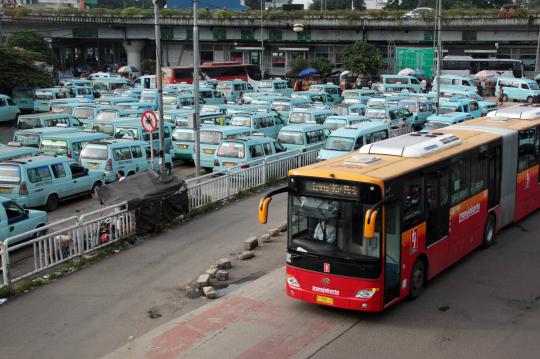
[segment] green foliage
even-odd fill
[[[153,59],[146,59],[141,62],[141,70],[143,73],[147,73],[154,74],[156,70],[156,61]]]
[[[351,0],[324,0],[324,4],[326,10],[351,10]],[[364,0],[354,0],[354,6],[356,10],[361,10],[365,9],[365,4]],[[323,0],[314,0],[309,9],[316,10],[321,10],[321,3]]]
[[[143,9],[135,7],[127,7],[121,11],[121,15],[124,16],[128,17],[139,16],[149,16],[153,14],[152,10],[148,9]]]
[[[42,58],[40,54],[16,49],[4,47],[0,49],[0,68],[9,70],[0,71],[0,90],[3,94],[9,92],[14,86],[47,87],[52,86],[52,80],[50,75],[38,66],[34,65],[34,61],[38,61]]]
[[[54,63],[55,59],[54,53],[49,44],[39,32],[31,30],[24,30],[15,32],[8,37],[5,44],[6,47],[23,49],[40,55],[39,60],[52,64]],[[3,69],[9,69],[4,67]]]
[[[303,57],[301,56],[297,56],[289,61],[289,67],[291,68],[291,72],[295,75],[296,75],[303,70],[309,67],[310,65],[309,61]]]
[[[217,10],[213,12],[212,17],[213,19],[220,20],[224,20],[232,18],[235,13],[235,12],[228,10]]]
[[[344,68],[356,74],[360,75],[360,74],[368,76],[377,74],[382,64],[382,56],[379,49],[378,49],[373,45],[363,41],[358,41],[343,54],[343,64]]]
[[[310,66],[320,71],[321,75],[327,75],[331,73],[334,69],[335,68],[335,64],[330,61],[329,59],[325,58],[316,58],[312,60],[311,59]]]

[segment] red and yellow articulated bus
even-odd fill
[[[431,132],[417,132],[364,146],[359,152],[290,171],[287,186],[267,193],[259,203],[259,221],[266,224],[270,199],[278,193],[288,193],[288,239],[286,275],[286,291],[289,297],[314,303],[356,310],[377,312],[408,297],[420,296],[426,282],[477,248],[490,246],[501,228],[526,216],[540,207],[539,163],[540,159],[540,106],[517,106],[496,112],[492,117],[485,117]]]

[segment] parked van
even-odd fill
[[[283,96],[290,96],[293,92],[293,88],[289,87],[289,83],[285,80],[281,79],[271,79],[267,80],[263,80],[259,81],[257,87],[257,91],[264,92],[274,92],[279,94]]]
[[[16,201],[26,208],[44,207],[48,211],[54,211],[58,206],[59,201],[82,195],[94,193],[95,189],[103,184],[103,172],[89,170],[78,163],[62,156],[34,155],[0,162],[1,184],[0,193],[5,197]]]
[[[334,158],[353,152],[361,148],[363,145],[387,139],[389,138],[389,129],[387,125],[378,121],[368,121],[370,120],[350,126],[340,128],[330,134],[318,155],[317,159],[320,161]]]
[[[405,106],[414,117],[414,121],[413,128],[416,130],[420,130],[424,125],[427,120],[427,118],[435,112],[435,105],[431,102],[423,101],[412,99],[402,100],[399,103],[400,106]]]
[[[368,101],[371,97],[378,96],[380,93],[374,90],[360,89],[351,89],[343,91],[342,96],[342,103],[350,105],[351,104],[362,104],[366,105]]]
[[[171,111],[179,109],[185,109],[187,108],[192,109],[194,105],[194,100],[193,95],[185,94],[179,95],[171,95],[163,96],[163,107],[164,111]]]
[[[351,115],[341,116],[331,116],[326,119],[323,124],[330,132],[334,131],[340,128],[351,126],[363,122],[367,121],[366,117],[360,116],[353,116]]]
[[[137,88],[143,88],[147,89],[152,88],[156,88],[156,82],[155,75],[145,75],[139,77],[133,81],[133,86]]]
[[[0,160],[7,160],[19,157],[29,156],[35,154],[39,152],[39,150],[33,147],[28,147],[22,146],[18,143],[14,142],[11,142],[6,145],[4,144],[0,144]]]
[[[174,129],[172,136],[172,148],[171,153],[174,159],[180,159],[186,161],[193,161],[195,133],[193,129],[186,127],[178,127]]]
[[[403,106],[388,106],[384,107],[371,107],[367,109],[366,115],[367,119],[383,121],[392,127],[396,127],[413,126],[414,122],[414,118],[413,114],[409,111],[407,107]]]
[[[227,102],[232,103],[236,102],[237,98],[239,98],[240,94],[244,94],[254,92],[255,90],[251,84],[245,81],[241,80],[233,80],[231,81],[220,81],[217,86],[216,90],[220,92]]]
[[[46,135],[55,134],[61,134],[68,133],[77,132],[81,131],[81,128],[75,127],[44,127],[42,128],[36,128],[20,130],[16,130],[14,134],[13,141],[22,145],[23,146],[38,148],[40,147],[42,137]]]
[[[342,92],[340,87],[336,85],[329,83],[325,84],[316,84],[311,86],[309,90],[309,91],[314,92],[324,92],[329,95],[332,99],[332,102],[336,104],[341,103],[342,99],[341,96]]]
[[[114,139],[129,139],[147,141],[151,141],[150,134],[143,129],[140,119],[134,120],[118,120],[114,121]],[[169,153],[172,146],[171,136],[175,126],[167,122],[164,125],[164,149],[165,153]],[[159,148],[159,134],[157,130],[152,133],[152,138],[153,148],[158,151]]]
[[[200,156],[200,164],[202,168],[210,170],[214,167],[214,156],[219,145],[224,140],[248,136],[253,132],[252,128],[240,126],[217,126],[209,125],[209,126],[202,128],[200,132],[200,147],[201,151]]]
[[[259,136],[250,136],[246,137],[240,137],[236,139],[224,140],[220,144],[215,155],[213,171],[217,172],[229,169],[232,167],[248,168],[260,164],[266,159],[270,158],[274,160],[289,155],[294,154],[294,152],[289,153],[286,148],[282,146],[279,142],[271,138]]]
[[[107,184],[117,180],[117,174],[129,176],[142,171],[146,171],[152,168],[150,146],[148,142],[144,141],[121,139],[110,139],[106,140],[91,141],[85,145],[80,155],[80,162],[84,165],[91,169],[104,171],[103,179]],[[172,168],[172,159],[169,154],[165,154],[165,167],[170,174]],[[154,150],[154,161],[153,165],[155,169],[159,168],[160,159]]]
[[[59,113],[37,113],[39,114],[26,115],[22,115],[18,117],[16,128],[20,130],[23,130],[35,128],[56,127],[79,127],[79,130],[82,129],[82,123],[78,119],[71,115]]]
[[[335,111],[328,109],[323,109],[312,107],[297,107],[292,110],[289,115],[288,124],[299,124],[303,123],[318,124],[322,125],[327,117],[335,115]]]
[[[78,132],[59,134],[51,134],[42,136],[40,147],[41,152],[50,155],[64,155],[73,160],[77,161],[82,150],[85,144],[91,141],[111,138],[108,135],[99,133],[85,132]]]
[[[69,90],[70,96],[76,98],[84,98],[93,101],[95,98],[95,94],[97,94],[97,90],[96,92],[93,87],[89,86],[73,86],[68,88]]]
[[[475,79],[470,76],[468,76],[447,74],[440,76],[440,91],[442,92],[450,90],[463,90],[472,92],[477,93],[479,92],[479,85],[476,79]],[[436,89],[437,85],[437,78],[435,77],[433,81],[432,89]]]
[[[403,90],[407,90],[411,92],[421,92],[421,86],[420,81],[416,78],[412,76],[396,75],[381,75],[382,83],[376,83],[372,85],[372,89],[378,91],[379,93],[394,92],[400,92]]]
[[[349,115],[364,116],[366,116],[365,115],[367,111],[367,106],[363,104],[352,104],[350,105],[349,106]]]
[[[537,83],[533,80],[525,78],[507,78],[501,77],[497,79],[496,88],[496,94],[498,94],[501,87],[503,90],[503,101],[525,101],[529,103],[536,103],[540,102],[540,89]]]
[[[154,90],[145,90],[141,95],[138,102],[141,103],[151,104],[152,106],[152,110],[157,111],[158,109],[158,93]]]
[[[102,96],[94,101],[94,103],[98,105],[111,106],[115,106],[122,103],[134,102],[138,102],[139,101],[135,98],[131,97],[117,96]]]
[[[115,107],[122,110],[140,110],[144,111],[149,110],[153,110],[153,105],[149,103],[129,102],[125,102],[127,103],[118,103]]]
[[[102,93],[111,92],[117,89],[122,88],[129,89],[131,86],[131,82],[125,78],[119,77],[100,77],[100,78],[93,80],[93,88]]]
[[[105,110],[112,110],[116,107],[106,105],[88,104],[78,104],[73,110],[73,116],[77,118],[85,129],[91,129],[94,121],[100,111]]]
[[[142,117],[142,113],[146,110],[122,110],[114,107],[112,108],[108,108],[100,110],[96,117],[95,121],[107,121],[118,120],[123,119],[136,118],[140,120]]]
[[[335,104],[334,98],[325,92],[313,91],[300,91],[296,92],[293,92],[291,96],[292,99],[302,98],[305,99],[311,103],[318,103],[331,106],[331,105]]]
[[[70,97],[68,89],[58,87],[56,88],[52,88],[36,89],[34,93],[34,112],[46,112],[50,111],[51,107],[51,101],[58,99],[66,99]]]
[[[18,204],[17,202],[4,197],[0,197],[0,243],[4,242],[7,238],[19,235],[44,226],[48,224],[48,217],[46,212],[42,211],[25,209]],[[10,242],[10,246],[32,237],[28,237],[20,238],[16,241]],[[0,185],[2,185],[2,180],[0,179]],[[0,186],[0,193],[2,188]]]
[[[249,127],[253,132],[257,132],[262,133],[265,137],[277,138],[280,129],[285,125],[281,118],[266,112],[257,112],[255,113],[246,113],[236,114],[232,116],[230,123],[233,126],[238,126]]]
[[[20,110],[16,103],[8,96],[4,95],[0,95],[0,122],[8,122],[16,120],[18,115],[20,114]]]
[[[304,123],[300,124],[294,124],[283,127],[278,135],[278,142],[290,151],[296,150],[304,152],[321,149],[323,146],[327,136],[329,135],[329,131],[324,126],[317,124],[309,124]]]
[[[458,112],[451,112],[437,115],[435,115],[429,118],[424,126],[424,130],[429,131],[434,131],[439,129],[445,127],[463,122],[474,118],[470,113]]]
[[[452,101],[441,102],[439,106],[439,114],[443,114],[453,112],[458,112],[469,113],[475,118],[482,117],[482,112],[477,101],[473,99],[469,98],[452,98]],[[427,120],[431,120],[434,115],[430,115]]]
[[[29,87],[15,87],[12,91],[13,100],[17,105],[21,111],[26,112],[34,112],[34,89]]]

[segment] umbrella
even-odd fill
[[[304,77],[313,75],[320,74],[320,71],[316,69],[312,68],[307,68],[298,73],[299,78],[300,77]]]
[[[493,71],[487,70],[483,70],[474,75],[475,78],[481,81],[494,80],[498,77],[499,77],[499,74]]]
[[[119,68],[117,72],[120,73],[130,73],[139,72],[139,71],[136,67],[127,65],[129,66],[123,66]]]
[[[410,68],[405,68],[398,72],[398,75],[408,76],[412,74],[416,70],[414,70]]]
[[[425,71],[421,69],[415,69],[411,74],[411,76],[420,77],[424,77],[425,75]]]

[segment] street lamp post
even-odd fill
[[[439,105],[440,97],[440,79],[441,71],[442,53],[443,53],[442,49],[442,45],[441,12],[442,5],[440,0],[438,0],[437,15],[436,13],[437,19],[437,29],[436,33],[437,39],[437,57],[436,78],[437,82],[435,103],[436,107],[436,114],[439,115],[440,103]]]
[[[198,20],[198,0],[193,0],[193,50],[194,70],[193,74],[194,104],[193,126],[195,138],[195,158],[196,176],[199,176],[201,171],[200,164],[200,122],[199,91],[200,69],[199,35]]]
[[[158,95],[158,114],[159,124],[158,129],[159,137],[160,173],[162,177],[165,173],[165,159],[164,136],[164,128],[163,105],[163,95],[162,72],[161,65],[162,67],[161,54],[161,36],[159,20],[159,4],[160,0],[153,0],[154,8],[155,42],[156,40],[156,83]],[[151,149],[153,152],[153,139],[151,139]]]
[[[263,16],[265,1],[267,0],[262,0],[260,1],[261,5],[260,22],[261,49],[260,68],[262,77],[264,78],[264,31]]]

